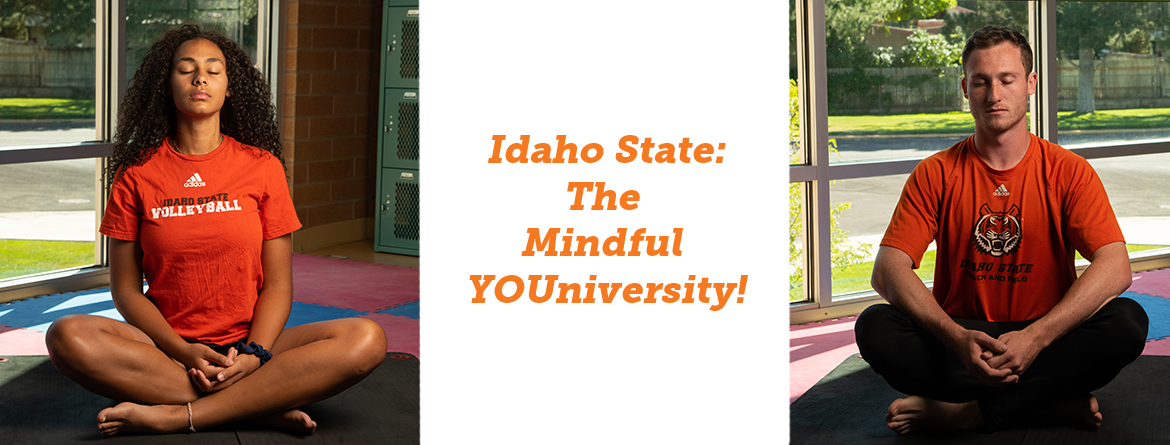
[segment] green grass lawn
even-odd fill
[[[94,100],[80,99],[32,98],[0,98],[0,119],[38,120],[59,119],[93,119],[95,115],[95,109]]]
[[[870,277],[872,273],[873,262],[870,261],[851,265],[843,268],[832,268],[833,280],[832,286],[834,295],[871,289],[870,284]],[[932,250],[924,253],[920,268],[914,272],[924,281],[933,280],[937,250]],[[1127,251],[1132,252],[1163,248],[1168,247],[1161,245],[1127,245]],[[790,288],[790,302],[801,301],[805,299],[802,287]],[[1077,253],[1076,260],[1082,260],[1081,256]]]
[[[831,136],[860,135],[904,135],[950,133],[972,133],[975,129],[970,113],[955,111],[957,112],[874,116],[828,116],[829,132]],[[1092,114],[1078,115],[1073,111],[1058,112],[1058,126],[1061,131],[1086,130],[1170,128],[1170,108],[1152,108],[1150,109],[1102,110]]]
[[[44,241],[0,239],[0,279],[90,265],[94,264],[94,250],[95,244],[91,241]]]

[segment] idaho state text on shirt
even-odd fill
[[[184,198],[168,198],[163,200],[162,207],[150,208],[151,219],[187,216],[206,213],[218,213],[243,210],[236,199],[232,199],[229,203],[227,192],[205,197],[194,198],[190,197]]]

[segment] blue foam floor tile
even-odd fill
[[[285,326],[286,329],[292,327],[315,322],[336,319],[360,316],[369,312],[359,311],[351,309],[331,307],[298,302],[293,302],[288,320]]]
[[[125,321],[114,306],[110,292],[108,288],[52,295],[23,300],[0,306],[0,325],[45,332],[53,321],[62,316],[72,314],[85,314],[103,316],[120,321]],[[362,315],[368,312],[348,309],[293,302],[286,328],[314,322]],[[414,318],[418,318],[416,308]]]
[[[1138,302],[1147,313],[1149,320],[1149,324],[1147,340],[1152,340],[1170,337],[1170,299],[1152,296],[1131,292],[1124,292],[1121,297],[1130,298]]]
[[[454,292],[433,297],[429,299],[407,303],[401,306],[388,309],[378,310],[379,314],[403,316],[413,319],[436,321],[452,324],[459,324],[459,292]]]
[[[0,306],[0,324],[44,332],[53,321],[62,316],[72,314],[86,314],[103,316],[117,320],[124,321],[120,314],[116,311],[108,287],[100,289],[66,293],[23,300],[6,305]]]

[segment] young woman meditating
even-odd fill
[[[106,174],[113,185],[100,232],[110,237],[109,252],[112,299],[126,323],[98,316],[73,315],[60,318],[49,328],[46,340],[51,359],[60,372],[95,393],[123,402],[97,414],[101,434],[193,432],[223,423],[250,419],[302,433],[312,432],[317,424],[298,407],[333,396],[363,379],[384,360],[387,336],[376,322],[358,318],[331,320],[284,329],[292,303],[291,233],[300,227],[288,190],[278,129],[266,81],[239,46],[220,34],[187,25],[168,31],[150,48],[121,105],[114,148]],[[144,275],[150,289],[143,293]]]

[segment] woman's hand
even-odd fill
[[[209,347],[199,343],[189,343],[175,358],[179,361],[190,371],[197,370],[204,375],[216,376],[224,371],[230,364],[233,359],[216,352]]]
[[[261,364],[259,359],[253,355],[239,355],[234,347],[229,349],[228,355],[224,359],[222,367],[210,366],[205,369],[193,367],[188,369],[188,373],[195,386],[204,393],[214,392],[226,388],[255,371]]]

